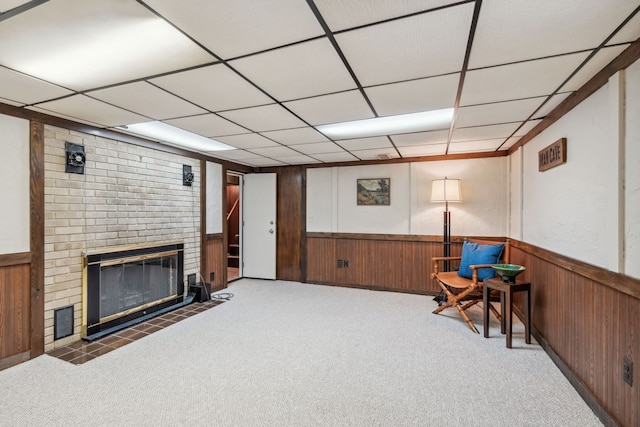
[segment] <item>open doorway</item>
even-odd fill
[[[242,176],[232,173],[227,173],[226,189],[227,207],[226,219],[227,225],[227,283],[242,277],[241,264],[241,260],[240,256],[241,252],[240,223],[241,217],[240,213],[241,209],[241,195],[240,191]]]

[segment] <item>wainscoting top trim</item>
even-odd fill
[[[607,270],[551,251],[526,243],[517,240],[511,239],[511,243],[514,248],[520,249],[534,256],[580,275],[586,278],[625,294],[640,299],[640,280],[623,274]]]
[[[0,267],[4,267],[18,265],[27,264],[31,263],[32,259],[31,252],[25,252],[21,253],[5,254],[0,254]]]

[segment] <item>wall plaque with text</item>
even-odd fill
[[[545,171],[561,164],[566,163],[567,158],[566,149],[567,138],[562,138],[538,152],[539,167],[539,171]]]

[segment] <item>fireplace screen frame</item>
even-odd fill
[[[184,245],[181,241],[147,246],[137,246],[91,251],[83,254],[83,296],[82,337],[86,339],[123,327],[139,318],[184,302]],[[101,303],[102,273],[104,268],[111,268],[122,265],[123,267],[129,265],[138,266],[143,265],[142,270],[147,271],[144,267],[145,263],[159,259],[165,259],[169,257],[175,257],[175,262],[171,262],[168,270],[171,274],[169,281],[176,281],[170,285],[171,292],[156,299],[141,301],[139,305],[131,306],[126,304],[121,309],[102,315]],[[147,277],[144,286],[149,284]]]

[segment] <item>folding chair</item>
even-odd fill
[[[504,243],[492,241],[472,239],[465,239],[461,256],[443,257],[432,257],[433,267],[431,277],[436,280],[446,296],[446,301],[432,312],[437,314],[450,307],[455,307],[459,312],[467,324],[475,333],[480,333],[466,312],[468,308],[482,301],[483,281],[488,278],[494,277],[495,273],[491,266],[493,264],[509,262],[509,240]],[[439,272],[439,263],[446,261],[459,261],[460,265],[458,271]],[[491,312],[500,320],[500,315],[493,305],[488,305]]]

